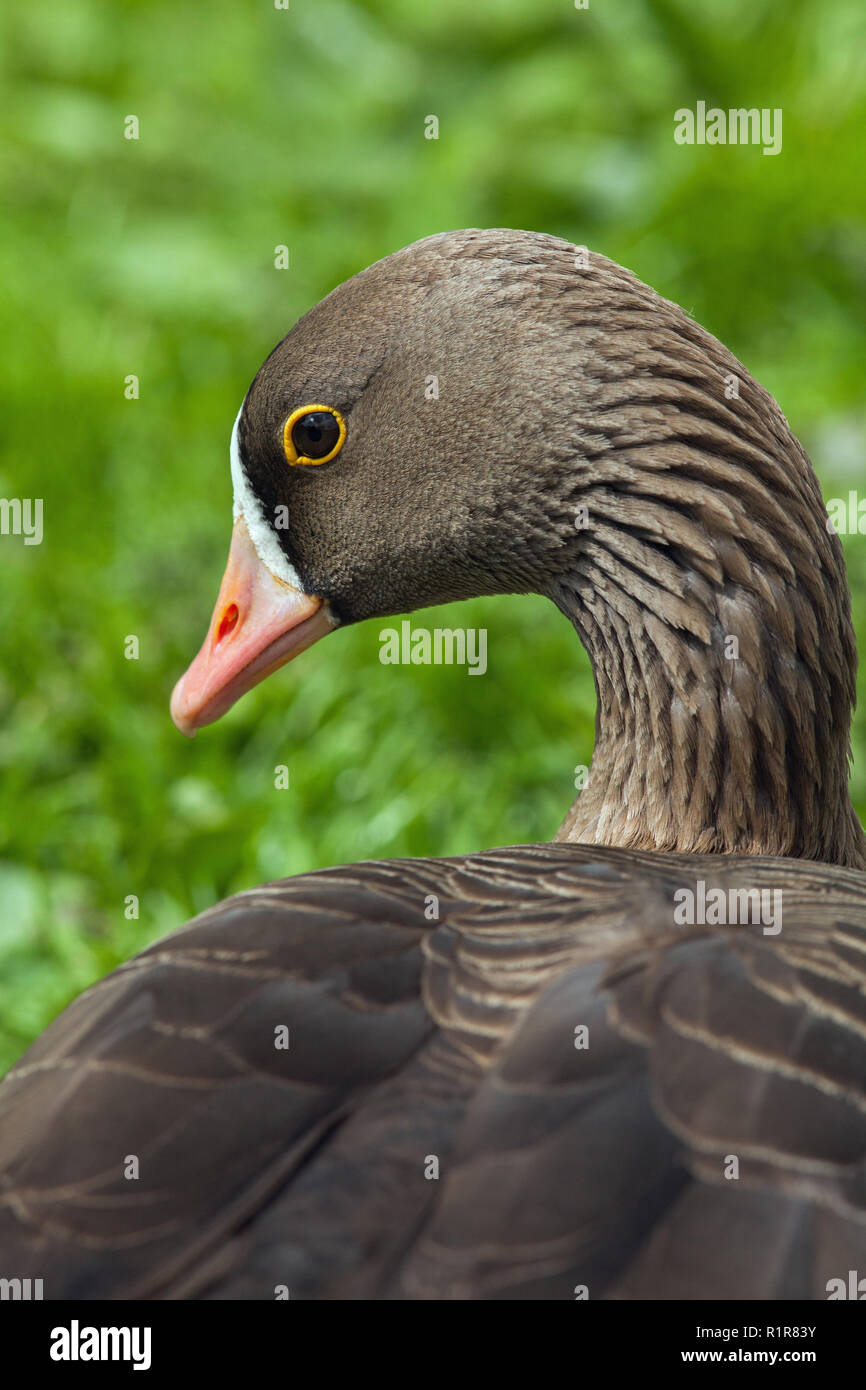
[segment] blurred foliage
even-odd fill
[[[862,147],[866,106],[866,48],[861,0],[730,0],[722,7],[677,0],[622,0],[577,11],[567,0],[366,0],[291,0],[291,9],[234,0],[69,0],[61,6],[4,5],[5,86],[0,174],[6,212],[0,238],[3,415],[0,496],[44,497],[46,534],[40,547],[3,539],[0,627],[0,1063],[8,1063],[75,993],[138,948],[224,895],[264,880],[358,857],[456,853],[487,845],[551,837],[572,796],[572,767],[590,761],[594,703],[589,665],[566,622],[540,599],[488,600],[461,607],[459,621],[489,628],[489,675],[378,664],[378,623],[337,634],[242,702],[223,723],[188,744],[168,722],[169,690],[202,638],[225,558],[231,513],[227,439],[240,400],[261,359],[306,308],[340,280],[414,238],[457,226],[518,226],[557,233],[619,259],[717,333],[778,398],[832,496],[863,483],[866,252]],[[679,147],[672,139],[674,109],[696,103],[783,108],[784,151],[773,159],[754,147]],[[866,537],[846,541],[861,650],[866,650]],[[855,800],[866,809],[864,700],[855,730]],[[273,767],[290,765],[291,790],[275,791]],[[274,246],[290,246],[291,270],[274,270]],[[124,660],[125,635],[139,635],[140,660]],[[124,377],[140,376],[140,400],[124,399]],[[126,115],[139,116],[140,140],[122,138]],[[127,895],[140,896],[140,920],[124,919]],[[424,139],[426,115],[439,116],[439,140]]]

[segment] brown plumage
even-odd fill
[[[302,876],[231,898],[139,956],[78,999],[33,1046],[0,1089],[0,1239],[5,1273],[44,1278],[45,1297],[233,1297],[428,1298],[595,1298],[826,1298],[827,1282],[866,1265],[866,841],[847,795],[848,740],[856,660],[841,550],[826,521],[816,477],[774,402],[712,336],[621,268],[550,237],[502,231],[449,233],[405,249],[335,290],[273,351],[248,392],[237,428],[238,464],[264,518],[287,506],[290,528],[274,533],[305,594],[322,596],[342,624],[481,593],[538,590],[570,616],[593,661],[598,695],[596,746],[589,780],[553,844],[494,850],[457,860],[381,861]],[[343,451],[319,468],[286,468],[281,423],[305,401],[334,405],[348,423]],[[741,923],[681,922],[683,899],[716,896]],[[428,375],[440,376],[439,402],[422,399]],[[123,1177],[128,1154],[139,1157],[139,1179]],[[279,1027],[291,1030],[288,1050],[273,1046]]]

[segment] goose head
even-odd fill
[[[172,718],[188,734],[220,717],[244,692],[338,626],[480,595],[531,591],[549,597],[572,621],[593,663],[597,695],[596,740],[589,780],[559,832],[562,839],[647,849],[784,855],[866,865],[863,833],[846,792],[856,654],[840,543],[829,528],[815,473],[775,402],[715,338],[617,264],[556,238],[527,232],[469,230],[434,236],[395,253],[338,287],[303,317],[263,363],[241,405],[230,440],[235,514],[229,560],[205,643],[172,695]]]

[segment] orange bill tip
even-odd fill
[[[228,561],[207,636],[196,658],[176,685],[171,698],[171,716],[178,729],[191,738],[198,729],[219,719],[241,696],[334,628],[336,624],[326,603],[320,597],[308,595],[273,575],[260,559],[251,540],[243,516],[234,525]]]

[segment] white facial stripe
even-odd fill
[[[242,406],[234,423],[231,439],[230,453],[233,488],[233,524],[243,514],[249,534],[260,560],[274,577],[303,592],[303,586],[295,570],[286,557],[279,543],[275,531],[266,518],[262,504],[253,491],[244,472],[239,455],[238,430]]]

